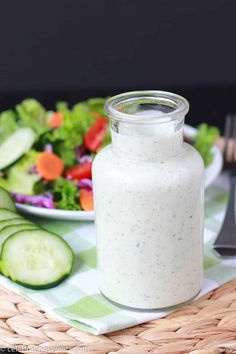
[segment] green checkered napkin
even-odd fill
[[[34,219],[42,226],[63,236],[66,241],[72,246],[75,254],[75,263],[72,275],[60,285],[52,289],[36,291],[25,288],[10,281],[10,280],[0,276],[0,284],[16,292],[21,294],[38,305],[47,312],[63,321],[68,323],[73,326],[94,334],[100,334],[128,327],[150,320],[166,316],[167,312],[159,311],[149,311],[145,312],[134,311],[118,307],[106,300],[99,292],[97,282],[95,236],[95,231],[93,222],[71,222]],[[206,195],[205,230],[205,275],[204,286],[201,292],[200,296],[228,281],[236,277],[236,259],[232,259],[222,260],[216,257],[212,251],[212,243],[216,234],[220,227],[224,212],[227,198],[227,194],[223,185],[222,178],[207,190]]]

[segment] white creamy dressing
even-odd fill
[[[200,290],[202,282],[203,272],[202,256],[204,168],[200,155],[190,146],[183,143],[183,133],[181,129],[175,133],[174,122],[143,126],[136,125],[131,128],[122,123],[118,133],[112,132],[112,144],[104,149],[96,156],[93,166],[93,179],[96,217],[98,268],[100,276],[100,288],[103,294],[112,300],[123,305],[143,309],[161,308],[175,305],[186,301],[195,296]]]

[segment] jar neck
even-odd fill
[[[183,147],[183,118],[177,122],[172,121],[160,124],[151,124],[139,125],[111,122],[112,149],[114,153],[124,159],[140,161],[163,161],[179,154]]]

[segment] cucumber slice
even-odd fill
[[[73,263],[73,253],[70,247],[60,236],[44,230],[29,230],[27,231],[20,231],[12,235],[6,239],[2,246],[1,259],[1,268],[3,275],[4,275],[21,284],[29,288],[42,289],[53,287],[59,283],[69,275],[71,271]]]
[[[31,148],[34,142],[35,142],[36,136],[34,132],[31,128],[21,128],[15,132],[6,139],[0,146],[0,169],[4,169],[6,167],[10,165],[18,159]]]
[[[4,188],[0,187],[0,208],[5,208],[14,212],[16,211],[16,208],[11,196],[10,195]]]
[[[19,231],[26,230],[40,229],[39,228],[39,227],[33,224],[27,223],[26,224],[26,220],[24,224],[15,225],[11,225],[3,227],[0,231],[0,252],[1,254],[1,250],[3,242],[10,236],[15,233]]]
[[[14,218],[16,219],[1,220],[0,223],[0,229],[1,231],[4,227],[12,225],[20,225],[25,224],[27,224],[25,223],[34,225],[35,224],[31,223],[28,221],[22,218]]]
[[[3,220],[17,219],[22,219],[23,217],[16,213],[8,209],[4,208],[0,208],[0,221]]]
[[[7,237],[19,231],[31,229],[40,229],[38,226],[32,223],[28,222],[25,220],[24,219],[24,224],[12,225],[5,226],[5,227],[0,230],[0,243],[1,243],[3,238],[6,237]]]

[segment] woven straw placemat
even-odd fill
[[[127,329],[104,335],[96,336],[85,333],[53,318],[33,304],[5,288],[0,287],[0,347],[13,348],[20,352],[35,353],[39,352],[50,353],[83,353],[104,354],[125,353],[142,354],[153,353],[180,354],[184,353],[203,354],[228,353],[236,353],[236,279],[225,284],[196,301],[179,309],[165,318],[156,320]]]

